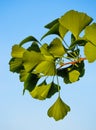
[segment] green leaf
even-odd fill
[[[50,30],[43,36],[42,36],[41,40],[47,36],[52,34],[56,34],[59,35],[59,30],[58,32],[59,28],[59,23],[56,23],[53,27],[52,25],[52,29],[51,27]]]
[[[34,89],[37,83],[37,82],[39,79],[38,75],[30,73],[27,77],[24,83],[24,88],[23,92],[24,94],[25,90],[28,90],[30,92]]]
[[[93,19],[86,14],[81,12],[73,11],[75,10],[71,10],[69,11],[62,16],[59,20],[60,24],[70,31],[72,32],[72,33],[75,37],[77,39],[79,35],[84,28],[91,23]]]
[[[42,61],[44,60],[44,56],[39,52],[32,51],[28,52],[28,51],[24,53],[23,58],[23,64],[26,71],[29,72],[30,71],[35,67]]]
[[[40,50],[43,55],[50,56],[50,54],[48,50],[48,43],[47,45],[46,43],[42,45],[40,49]]]
[[[84,49],[84,53],[88,61],[89,63],[90,61],[90,63],[95,61],[96,59],[96,46],[95,46],[89,42],[85,45]]]
[[[30,93],[32,97],[37,99],[42,100],[46,99],[49,91],[51,87],[51,84],[45,84],[45,80],[44,83],[40,85],[35,87],[33,91],[30,92]]]
[[[51,28],[56,24],[57,24],[59,19],[58,18],[56,19],[44,26],[46,28],[50,29]]]
[[[80,75],[79,71],[75,70],[73,70],[69,72],[69,78],[70,82],[75,82],[79,79],[79,75]]]
[[[13,58],[22,58],[24,53],[26,50],[22,47],[19,46],[19,45],[15,45],[12,47],[12,51],[11,54]]]
[[[94,45],[96,46],[96,35],[95,37],[96,31],[96,23],[94,23],[91,25],[86,27],[85,31],[85,35],[84,38],[85,38]]]
[[[55,62],[53,57],[51,56],[45,56],[45,60],[41,62],[36,66],[35,71],[35,72],[44,74],[46,76],[54,76],[56,73]]]
[[[38,42],[33,42],[31,46],[26,50],[31,51],[41,52],[40,51],[40,49],[37,43]]]
[[[19,77],[21,82],[27,81],[26,80],[29,75],[29,73],[24,70],[21,70],[20,72],[20,76]]]
[[[49,109],[47,113],[49,117],[52,117],[57,121],[64,118],[70,110],[70,107],[66,104],[64,103],[60,97],[58,97],[58,98],[55,102]]]
[[[51,87],[48,93],[47,98],[51,98],[57,91],[58,93],[58,86],[60,90],[60,86],[59,86],[53,82],[51,84]]]
[[[49,53],[50,53],[55,57],[61,57],[66,53],[63,45],[60,39],[59,38],[55,38],[48,47]]]
[[[29,42],[34,41],[39,42],[36,38],[32,36],[29,36],[27,37],[23,40],[21,41],[19,45],[21,46],[26,43]]]
[[[84,51],[85,55],[89,62],[94,62],[96,59],[96,35],[95,37],[96,31],[96,23],[94,23],[91,25],[86,27],[85,31],[85,35],[84,38],[86,38],[88,42],[85,46],[84,49]]]
[[[59,25],[59,36],[63,39],[65,35],[68,31],[69,30],[60,24]]]
[[[10,71],[19,73],[22,68],[23,68],[22,63],[22,59],[20,58],[12,58],[9,63],[10,67]]]

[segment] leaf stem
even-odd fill
[[[81,58],[83,57],[79,58],[78,60],[65,63],[61,63],[63,64],[59,66],[61,67],[57,68],[59,69],[64,66],[69,64],[73,65],[82,61],[87,60],[86,58]]]
[[[59,81],[58,77],[57,75],[57,79],[58,89],[58,97],[60,97],[60,92]]]

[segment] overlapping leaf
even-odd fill
[[[28,51],[24,53],[23,58],[23,63],[24,67],[27,72],[31,71],[32,69],[42,61],[44,60],[44,56],[39,52],[32,51],[28,52]]]
[[[75,37],[77,39],[82,30],[89,24],[92,22],[92,18],[87,15],[87,14],[79,12],[72,10],[69,11],[65,14],[59,19],[60,24],[70,31],[72,32],[72,33]]]
[[[24,83],[24,88],[23,92],[25,92],[26,89],[30,91],[31,92],[35,87],[37,83],[37,82],[39,79],[38,75],[30,73],[27,77]]]
[[[37,99],[42,100],[46,99],[49,91],[51,87],[51,84],[46,84],[45,81],[40,85],[35,87],[33,91],[30,92],[30,93],[32,97]]]
[[[35,72],[45,74],[43,75],[50,76],[54,76],[56,74],[56,70],[54,58],[51,56],[45,56],[45,60],[41,62],[36,66],[35,71]]]
[[[66,53],[65,50],[65,49],[60,39],[56,38],[51,42],[51,43],[48,48],[49,53],[50,53],[55,57],[61,57]]]

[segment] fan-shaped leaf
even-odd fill
[[[96,46],[96,35],[95,37],[96,31],[96,23],[94,23],[91,25],[86,27],[85,32],[85,36],[84,37],[90,42],[94,45]]]
[[[55,57],[61,57],[66,53],[63,45],[60,39],[59,38],[55,38],[48,47],[49,53],[50,53]]]
[[[85,45],[84,50],[85,55],[89,62],[94,62],[96,59],[96,46],[95,46],[91,43],[89,42]]]
[[[75,70],[73,70],[69,72],[69,78],[70,82],[75,82],[79,79],[79,75],[80,75],[79,71]]]
[[[23,59],[23,63],[24,67],[27,72],[31,71],[32,69],[42,61],[45,59],[43,55],[39,52],[37,52],[33,51],[29,52],[28,51],[24,53]]]
[[[57,121],[64,118],[70,110],[70,107],[66,104],[64,103],[60,97],[58,97],[58,98],[55,102],[49,109],[47,113],[49,117],[52,117]]]
[[[48,76],[52,76],[56,74],[56,71],[54,59],[52,56],[45,56],[45,60],[41,62],[36,66],[35,71],[35,72],[44,74],[44,75]]]
[[[79,12],[72,10],[69,11],[65,14],[59,19],[60,24],[66,28],[70,31],[72,32],[72,33],[75,37],[77,39],[80,33],[86,26],[92,22],[92,18],[87,15],[87,14]]]
[[[49,91],[51,87],[51,84],[45,84],[45,81],[44,83],[40,85],[35,87],[33,91],[30,92],[30,93],[32,97],[37,99],[42,100],[46,99]]]

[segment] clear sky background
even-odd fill
[[[86,13],[94,19],[94,22],[96,22],[96,0],[0,0],[0,46],[1,44],[0,51],[0,107],[0,130],[96,130],[96,63],[88,64],[86,61],[86,72],[84,77],[78,82],[74,83],[71,85],[66,85],[62,83],[62,88],[63,88],[61,96],[64,101],[71,107],[71,111],[68,114],[64,119],[57,122],[47,116],[47,110],[53,103],[56,99],[56,95],[51,99],[44,101],[39,101],[32,99],[27,90],[23,97],[22,92],[23,88],[23,84],[19,82],[18,74],[14,74],[9,71],[9,67],[8,63],[10,58],[11,49],[12,45],[17,44],[26,37],[30,35],[34,35],[39,40],[43,34],[47,31],[43,26],[56,18],[60,17],[62,15],[67,11],[71,9],[84,12]],[[46,37],[43,41],[49,40]]]

